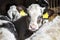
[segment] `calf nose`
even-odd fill
[[[29,25],[29,30],[34,31],[36,31],[38,29],[37,25],[33,24],[31,25]]]

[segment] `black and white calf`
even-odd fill
[[[46,5],[42,7],[42,6],[39,5],[39,4],[32,4],[27,8],[27,11],[29,15],[22,17],[12,23],[14,23],[16,29],[18,34],[19,40],[24,40],[33,34],[34,31],[38,30],[41,25],[42,25],[41,22],[42,22],[42,18],[40,18],[43,15],[43,13],[46,8]],[[14,17],[12,17],[14,15],[16,16],[17,15],[19,17],[20,15],[18,11],[14,11],[15,8],[17,10],[16,8],[13,7],[14,8],[13,11],[11,10],[13,13],[11,13],[12,16],[11,17],[12,20]],[[19,14],[19,16],[17,14]],[[15,12],[18,12],[18,13]],[[15,6],[16,7],[16,6]],[[20,11],[20,10],[19,10]],[[9,12],[10,13],[10,12]],[[13,15],[12,15],[13,14]]]
[[[29,37],[34,33],[28,29],[29,23],[29,17],[27,16],[23,16],[25,17],[22,17],[16,21],[13,22],[17,31],[19,39],[20,40],[24,40]]]
[[[7,20],[9,20],[8,17],[4,16],[1,16],[0,14],[0,40],[18,40],[18,36],[14,25],[12,23]]]
[[[13,22],[15,26],[20,40],[24,40],[29,37],[34,33],[34,31],[38,30],[39,28],[42,24],[42,22],[41,24],[42,20],[41,15],[42,17],[44,10],[47,8],[43,7],[42,7],[38,4],[31,4],[27,9],[27,11],[29,15],[22,17],[16,21]]]
[[[10,9],[7,11],[9,17],[11,21],[15,21],[22,17],[23,16],[25,15],[22,15],[21,16],[20,12],[23,11],[22,14],[24,12],[25,13],[26,12],[26,8],[25,7],[21,5],[17,5],[16,7],[16,5],[12,5],[11,7],[10,5]],[[26,15],[28,14],[24,14]]]
[[[12,5],[8,11],[8,16],[10,17],[10,21],[13,21],[13,25],[14,24],[17,31],[19,40],[23,40],[27,38],[33,34],[33,32],[31,30],[30,32],[28,28],[29,22],[30,20],[28,19],[30,19],[27,13],[26,12],[27,15],[28,16],[24,16],[22,17],[19,12],[23,10],[24,10],[23,13],[27,11],[26,10],[24,7],[25,6],[18,6]],[[25,15],[25,14],[24,13],[24,15]]]

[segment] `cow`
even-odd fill
[[[24,40],[29,37],[34,33],[28,29],[29,23],[29,17],[27,16],[23,16],[25,17],[22,17],[16,21],[13,22],[13,23],[15,26],[16,30],[18,34],[19,40]]]
[[[29,26],[29,30],[34,31],[38,30],[40,26],[41,28],[42,25],[42,17],[41,16],[43,15],[44,11],[46,8],[47,7],[43,7],[38,4],[31,4],[27,9],[28,12],[30,16],[31,20]]]
[[[18,6],[14,5],[11,5],[13,6],[10,6],[9,10],[7,12],[8,15],[11,20],[11,21],[15,21],[22,17],[23,16],[25,15],[23,15],[26,11],[26,8],[25,7],[21,5],[16,5]],[[26,15],[28,14],[24,14]]]
[[[42,7],[39,4],[32,4],[27,8],[27,16],[24,16],[19,19],[13,22],[14,25],[15,25],[15,28],[16,28],[18,35],[18,36],[20,40],[25,40],[27,38],[30,37],[33,33],[37,31],[40,27],[42,25],[42,18],[41,17],[43,15],[43,13],[46,8],[45,7]],[[37,24],[37,20],[38,20],[38,24]],[[30,26],[32,26],[31,28]],[[33,29],[32,27],[34,27]],[[32,23],[34,23],[32,24]],[[36,24],[36,25],[35,25]],[[35,29],[36,28],[36,29]]]
[[[13,23],[8,20],[10,19],[6,16],[0,15],[0,40],[18,40],[18,35],[16,31],[15,27]]]
[[[28,6],[28,8],[26,8],[25,13],[26,11],[28,12],[26,13],[28,15],[21,17],[18,19],[14,21],[13,22],[14,25],[15,25],[16,30],[18,34],[18,38],[19,38],[19,40],[24,40],[32,35],[34,32],[37,31],[40,27],[43,24],[41,22],[42,22],[42,18],[41,17],[44,11],[45,11],[45,9],[48,9],[46,8],[46,3],[43,3],[43,4],[41,3],[41,4],[39,4],[37,3],[37,4],[35,4],[33,3],[33,4],[31,4],[30,6]],[[19,14],[19,11],[20,11],[19,9],[20,7],[19,8],[16,8],[17,6],[14,6],[12,7],[13,10],[12,12],[13,15],[17,16],[15,15],[16,14],[16,12],[18,12],[19,16],[17,15],[19,17],[19,16],[22,16]],[[15,8],[17,11],[14,11]],[[15,17],[12,17],[12,18],[15,18]],[[9,12],[8,14],[11,13]],[[42,6],[44,4],[44,6]],[[15,12],[15,14],[14,13]],[[44,1],[45,2],[45,1]],[[23,9],[24,10],[24,9]],[[13,12],[14,11],[14,12]]]

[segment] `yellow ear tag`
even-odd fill
[[[48,18],[49,14],[48,16],[48,12],[47,11],[44,15],[43,13],[43,18]]]
[[[21,16],[27,16],[27,14],[23,11],[25,10],[21,10],[20,13]]]

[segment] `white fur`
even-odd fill
[[[16,40],[16,39],[13,33],[11,33],[8,29],[4,28],[0,28],[0,40]]]
[[[1,27],[0,30],[0,40],[16,40],[16,39],[13,33],[10,32],[8,28]],[[3,23],[8,23],[9,21],[4,20],[0,20],[0,25],[3,25]]]
[[[30,16],[31,17],[31,21],[29,26],[31,26],[30,25],[36,29],[32,30],[32,28],[30,27],[28,28],[33,31],[35,31],[41,26],[41,22],[40,24],[37,24],[37,20],[38,16],[42,16],[42,15],[44,11],[45,7],[40,7],[40,5],[36,4],[31,4],[27,9]]]
[[[21,17],[20,14],[16,8],[16,6],[14,4],[13,7],[12,5],[8,11],[8,16],[10,17],[11,21],[15,21]],[[13,20],[13,14],[15,16]]]
[[[60,40],[60,16],[57,16],[53,21],[45,23],[40,29],[29,38],[25,40]]]
[[[0,25],[2,25],[4,23],[8,23],[9,21],[4,20],[0,20]]]

